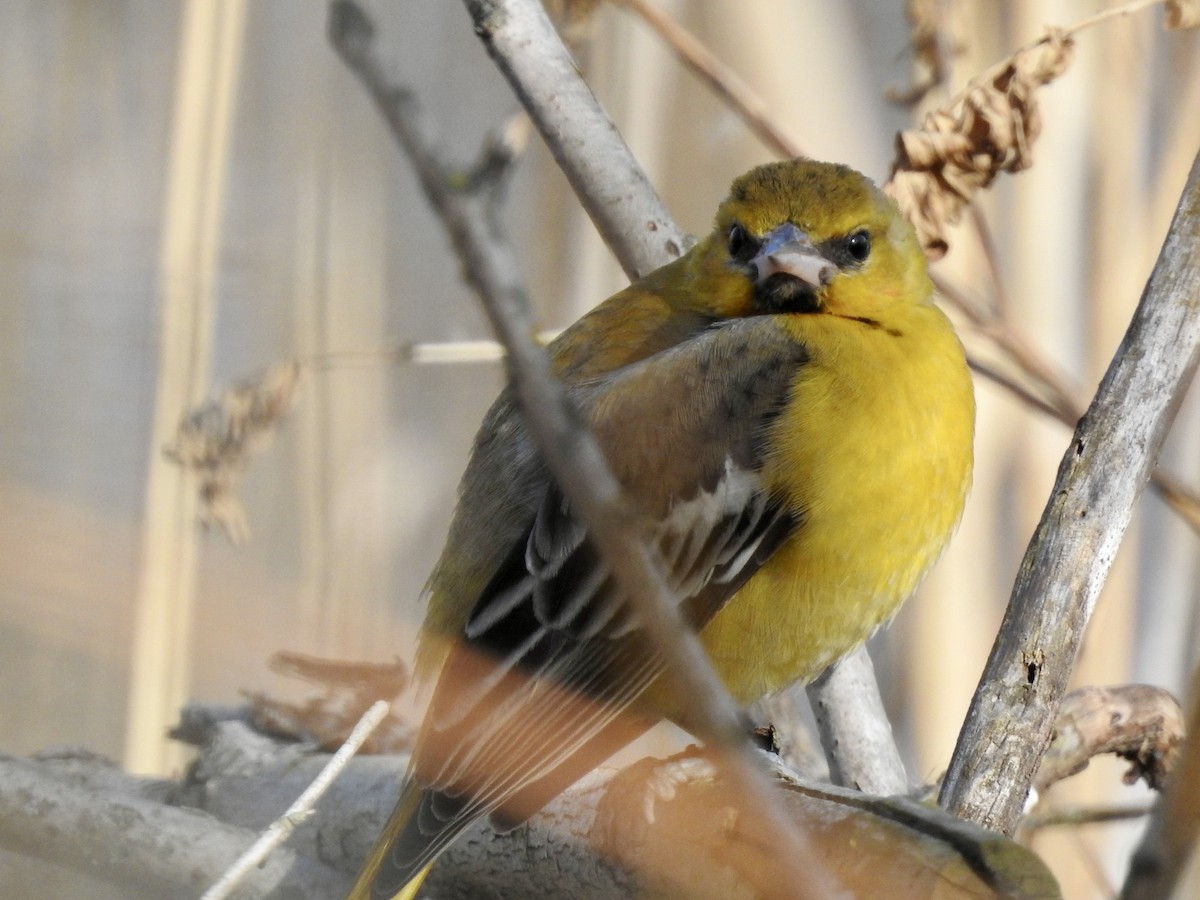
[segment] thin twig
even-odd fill
[[[561,384],[554,378],[546,351],[534,341],[530,308],[513,249],[498,221],[497,189],[481,185],[471,192],[450,189],[451,176],[411,93],[391,82],[373,44],[373,28],[357,5],[341,0],[331,7],[330,33],[333,44],[375,100],[414,165],[428,201],[443,222],[464,265],[466,277],[480,297],[498,338],[506,348],[509,370],[526,421],[551,472],[612,569],[615,581],[641,614],[652,642],[661,654],[665,676],[676,680],[693,705],[697,735],[713,750],[754,816],[746,823],[762,846],[775,848],[778,865],[764,876],[772,882],[770,895],[817,898],[834,895],[825,870],[776,801],[772,788],[741,728],[735,704],[709,664],[697,637],[683,622],[656,561],[652,556],[595,439],[584,429]],[[539,91],[521,84],[517,75],[533,60],[553,60],[566,53],[536,0],[479,2],[465,0],[481,37],[524,101]],[[618,184],[632,184],[645,179],[639,175],[612,175]],[[555,88],[564,96],[579,96],[575,86],[558,82]],[[569,128],[557,139],[572,146],[579,134]],[[596,187],[606,195],[614,189],[608,184]],[[536,123],[545,110],[530,111]],[[552,50],[538,45],[548,41],[558,46]],[[605,206],[589,199],[587,207]],[[660,246],[654,264],[662,262]]]
[[[1145,817],[1151,812],[1152,806],[1147,804],[1104,807],[1060,807],[1044,810],[1036,810],[1024,819],[1021,825],[1023,835],[1047,828],[1062,827],[1076,827],[1084,825],[1119,823]]]
[[[1159,468],[1153,473],[1151,482],[1161,498],[1200,535],[1200,499],[1177,478]]]
[[[1071,37],[1113,18],[1128,16],[1152,6],[1162,6],[1169,0],[1129,0],[1124,4],[1104,9],[1067,27],[1051,28],[1040,37],[1024,45],[971,80],[972,84],[989,82],[1006,69],[1014,58],[1037,50],[1065,37]],[[952,101],[944,105],[949,106],[961,100],[971,88],[969,86]]]
[[[354,756],[371,733],[388,714],[391,705],[386,701],[381,700],[374,703],[361,718],[346,740],[317,776],[282,816],[275,820],[239,859],[202,895],[201,900],[224,900],[248,873],[259,867],[269,854],[286,840],[296,828],[313,814],[315,804]]]
[[[1022,386],[996,373],[973,354],[968,356],[972,367],[996,381],[1027,402],[1066,424],[1074,426],[1082,412],[1081,404],[1075,399],[1075,391],[1066,377],[1036,350],[1021,331],[989,305],[970,301],[958,287],[935,273],[933,279],[939,294],[965,315],[969,323],[980,336],[988,340],[1040,388],[1041,393]],[[999,291],[998,276],[993,274]]]
[[[623,6],[641,17],[675,53],[685,66],[695,74],[744,121],[751,131],[772,151],[786,158],[803,156],[799,143],[786,134],[772,121],[769,104],[745,81],[693,34],[656,6],[646,0],[614,0],[618,5]]]
[[[969,208],[968,218],[979,245],[980,250],[986,263],[990,281],[994,295],[989,306],[990,319],[1006,320],[1011,305],[1001,272],[999,253],[993,235],[983,211],[978,204],[972,204]]]
[[[1161,6],[1170,2],[1170,0],[1128,0],[1127,3],[1101,10],[1094,14],[1081,20],[1066,30],[1069,34],[1076,34],[1110,19],[1131,15],[1153,6]]]
[[[1013,377],[972,356],[968,356],[968,363],[972,371],[977,373],[1010,392],[1017,398],[1033,408],[1054,419],[1059,419],[1059,411],[1048,401],[1042,398]]]

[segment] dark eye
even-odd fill
[[[749,261],[759,249],[760,242],[753,238],[741,224],[735,223],[730,229],[728,237],[728,247],[730,255],[734,259],[744,263]]]
[[[862,263],[868,258],[871,249],[870,234],[864,230],[859,230],[845,238],[844,246],[847,253],[856,263]]]

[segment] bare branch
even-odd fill
[[[1055,722],[1053,736],[1033,785],[1040,795],[1054,783],[1084,770],[1094,756],[1105,754],[1115,754],[1129,761],[1132,767],[1124,779],[1129,785],[1142,778],[1152,788],[1160,790],[1175,765],[1184,729],[1183,714],[1178,702],[1168,691],[1148,685],[1133,684],[1110,687],[1085,687],[1073,691],[1064,698]]]
[[[999,635],[972,703],[941,792],[940,803],[956,815],[1008,833],[1015,827],[1043,752],[1085,628],[1113,558],[1181,398],[1196,369],[1200,343],[1200,160],[1197,156],[1163,248],[1126,335],[1061,464],[1053,493],[1025,556]]]
[[[519,828],[500,835],[482,820],[446,854],[449,865],[436,867],[426,885],[440,900],[469,900],[478,896],[540,897],[546,900],[605,900],[633,896],[663,897],[656,885],[675,886],[664,896],[714,899],[745,895],[744,883],[730,873],[729,857],[758,853],[744,817],[712,813],[741,809],[742,799],[722,775],[695,778],[687,755],[673,760],[642,760],[618,772],[603,767],[578,782]],[[137,778],[94,756],[14,761],[0,757],[0,809],[14,802],[55,815],[48,825],[63,828],[32,854],[93,872],[92,851],[109,858],[151,856],[149,867],[108,872],[127,895],[139,897],[197,896],[199,880],[217,870],[204,867],[224,862],[322,769],[330,757],[258,734],[247,727],[248,710],[192,709],[187,714],[199,745],[195,771],[182,783]],[[783,772],[775,790],[790,818],[801,823],[821,822],[812,839],[854,896],[926,898],[950,882],[966,897],[981,898],[1055,898],[1050,877],[1036,856],[1009,841],[902,798],[885,800],[801,781]],[[341,897],[349,879],[332,871],[352,871],[390,813],[389,790],[405,769],[406,757],[356,756],[319,803],[319,815],[299,827],[288,846],[242,886],[241,896]],[[56,816],[57,793],[69,793],[107,815],[126,816],[131,798],[143,807],[155,807],[192,824],[188,832],[167,831],[159,844],[152,828],[111,828],[102,841]],[[220,843],[228,833],[228,858],[175,852],[170,842]],[[0,841],[37,842],[45,833],[36,827],[26,836],[24,820],[10,830],[0,820]],[[294,853],[298,861],[292,878],[273,890],[263,878]],[[647,783],[666,778],[672,788],[654,797],[654,821],[645,817]],[[158,803],[196,802],[203,812]],[[294,882],[315,872],[312,883],[293,890]]]
[[[195,896],[253,840],[254,832],[215,821],[207,814],[132,796],[121,797],[54,777],[34,762],[0,755],[0,844],[9,849],[84,873],[135,891],[148,891],[158,896]],[[278,891],[285,896],[317,900],[340,895],[348,888],[349,878],[289,849],[282,849],[246,876],[244,887],[258,897]]]
[[[1200,668],[1192,676],[1191,697],[1187,726],[1188,736],[1180,750],[1179,759],[1163,794],[1158,798],[1140,843],[1133,853],[1127,877],[1120,894],[1120,900],[1155,900],[1172,896],[1175,886],[1186,870],[1189,860],[1195,852],[1200,831]]]
[[[908,789],[908,781],[879,692],[872,663],[864,645],[830,668],[808,687],[808,695],[813,708],[833,783],[879,796],[904,794]]]
[[[681,255],[693,241],[679,230],[613,124],[594,97],[538,0],[464,0],[476,31],[531,118],[603,238],[632,280]]]

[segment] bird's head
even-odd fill
[[[722,317],[780,313],[829,314],[861,319],[887,318],[887,311],[900,304],[928,303],[932,293],[925,262],[913,229],[893,202],[866,177],[843,165],[800,159],[762,165],[735,180],[717,215],[714,229],[691,254],[715,314]]]

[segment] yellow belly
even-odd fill
[[[934,307],[922,305],[888,331],[829,316],[800,317],[798,326],[808,330],[804,343],[821,349],[805,367],[793,389],[793,401],[775,423],[770,445],[779,449],[765,469],[766,482],[788,502],[801,521],[797,531],[701,632],[701,639],[734,697],[743,705],[800,680],[809,680],[865,640],[880,623],[890,618],[940,554],[959,519],[971,477],[974,412],[970,375],[959,343],[944,315]]]

